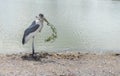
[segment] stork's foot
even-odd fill
[[[33,58],[36,58],[37,57],[36,54],[31,54]]]
[[[33,55],[32,53],[32,58],[37,61],[40,60],[41,62],[40,56],[34,53]]]
[[[41,56],[39,54],[35,53],[36,54],[26,54],[20,58],[24,59],[23,60],[36,61],[41,61]]]
[[[35,57],[35,53],[34,53],[32,54],[31,54],[33,58]]]

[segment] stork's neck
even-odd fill
[[[36,24],[43,25],[43,20],[41,19],[36,19],[35,22],[36,20]]]

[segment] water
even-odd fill
[[[72,51],[79,51],[84,52],[82,51],[93,52],[109,52],[113,51],[116,52],[120,52],[120,5],[120,1],[104,0],[54,0],[4,0],[0,0],[0,39],[1,37],[0,46],[0,53],[6,53],[27,52],[31,52],[31,39],[24,47],[21,42],[24,31],[31,23],[39,13],[43,13],[50,23],[52,23],[57,28],[58,36],[57,40],[53,43],[45,43],[43,40],[49,36],[50,28],[44,22],[44,27],[42,30],[42,32],[36,35],[35,44],[36,51],[50,51],[48,52],[57,51],[67,51],[65,50]]]

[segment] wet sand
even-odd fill
[[[6,55],[0,54],[0,76],[120,76],[120,54],[112,54],[100,55],[84,53],[85,54],[77,53],[37,53],[34,58],[29,54],[25,54],[19,53],[21,54],[16,54]]]

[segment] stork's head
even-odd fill
[[[44,15],[40,13],[39,16],[40,19],[43,20],[44,20]]]
[[[40,12],[39,17],[36,17],[42,24],[44,21],[47,22],[48,25],[49,23],[46,18],[45,18],[43,14],[42,15]]]
[[[42,23],[43,24],[44,19],[44,15],[40,13],[38,18],[36,15],[37,20],[36,18],[36,23]]]

